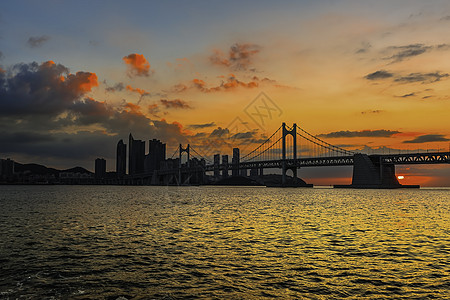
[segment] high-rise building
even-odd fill
[[[104,179],[106,176],[106,160],[102,158],[97,158],[95,161],[95,179]]]
[[[240,152],[239,148],[233,148],[232,166],[232,176],[239,176],[239,168],[240,156]]]
[[[220,177],[220,171],[219,166],[220,168],[220,154],[215,154],[214,157],[214,178],[219,179]]]
[[[9,159],[1,159],[0,162],[0,176],[3,178],[9,178],[13,177],[14,173],[14,161],[8,158]]]
[[[123,178],[126,173],[126,150],[127,152],[126,144],[123,143],[123,140],[120,140],[117,145],[116,160],[116,169],[117,177],[119,178]]]
[[[141,140],[135,140],[130,132],[129,139],[129,158],[128,163],[129,169],[128,171],[130,175],[138,174],[144,172],[145,150],[145,142]]]
[[[228,177],[228,155],[222,155],[222,164],[224,168],[223,168],[222,172],[222,176],[223,178]]]
[[[154,139],[153,140],[149,140],[149,152],[147,156],[145,158],[145,172],[152,172],[155,170],[160,170],[160,166],[163,161],[165,160],[166,156],[166,144],[163,144],[160,140]]]

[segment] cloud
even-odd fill
[[[129,77],[139,76],[143,76],[148,77],[154,72],[150,69],[150,65],[146,58],[141,54],[132,53],[122,58],[124,62],[128,65],[128,73]]]
[[[395,62],[399,62],[404,60],[405,59],[416,56],[420,55],[434,48],[431,46],[426,46],[423,44],[409,44],[411,45],[401,46],[392,46],[387,48],[387,51],[394,52],[391,56],[386,58],[387,59],[392,59],[394,63]]]
[[[384,70],[381,70],[374,72],[367,75],[363,78],[370,80],[376,80],[390,78],[394,76],[394,74]]]
[[[150,94],[150,93],[142,89],[138,88],[134,88],[129,85],[125,86],[126,90],[137,93],[141,96],[141,98],[145,96],[149,96]]]
[[[439,81],[443,78],[445,78],[449,76],[449,74],[447,73],[443,73],[435,72],[433,73],[411,73],[408,75],[399,77],[394,80],[397,82],[401,82],[410,83],[414,82],[431,83]]]
[[[121,91],[125,89],[125,85],[124,84],[120,82],[121,83],[118,83],[113,86],[108,86],[104,89],[108,92],[112,92]],[[105,84],[107,83],[105,82],[104,82]]]
[[[3,54],[1,50],[0,52],[0,61],[2,59],[4,55]]]
[[[363,130],[361,131],[340,131],[323,134],[318,135],[318,137],[329,138],[346,138],[365,137],[390,137],[393,135],[400,133],[399,131],[383,130]]]
[[[187,128],[192,129],[200,129],[212,127],[216,126],[216,123],[214,122],[210,122],[212,123],[196,124],[191,124],[187,126]]]
[[[449,77],[449,73],[441,73],[437,71],[436,72],[424,73],[419,72],[413,73],[406,75],[402,75],[396,74],[383,70],[378,71],[374,72],[367,75],[363,78],[370,80],[378,80],[392,78],[395,82],[406,83],[420,82],[425,83],[431,83],[439,81],[443,78]]]
[[[192,80],[193,86],[202,92],[207,93],[213,92],[233,90],[240,87],[247,88],[255,88],[259,86],[259,82],[254,80],[252,81],[247,82],[247,83],[239,80],[232,74],[231,74],[218,86],[212,87],[210,88],[206,87],[206,82],[200,79],[196,79]]]
[[[356,51],[357,54],[365,53],[369,51],[369,49],[373,46],[368,42],[362,42],[361,45],[361,47],[357,50]]]
[[[187,109],[193,108],[188,104],[188,103],[183,100],[179,99],[170,100],[166,99],[160,99],[161,104],[166,108]]]
[[[223,128],[219,127],[215,129],[214,129],[212,133],[211,131],[210,137],[221,137],[225,135],[228,135],[229,134],[229,130],[227,128]]]
[[[8,115],[60,113],[72,106],[74,102],[79,100],[94,87],[98,85],[98,80],[95,73],[87,72],[78,72],[72,75],[67,68],[60,64],[56,64],[52,61],[48,61],[39,65],[38,63],[20,64],[13,66],[12,71],[7,74],[0,72],[0,115]]]
[[[450,21],[450,16],[448,15],[449,16],[445,16],[440,19],[442,21]]]
[[[385,112],[384,110],[365,110],[367,111],[362,111],[361,114],[377,114]]]
[[[437,142],[450,141],[450,139],[446,138],[444,135],[438,134],[427,134],[429,135],[425,135],[419,136],[413,139],[408,141],[404,141],[403,143],[420,143]]]
[[[255,44],[243,43],[245,44],[235,43],[230,48],[227,54],[224,54],[222,51],[215,49],[213,55],[210,56],[210,62],[215,65],[224,66],[229,68],[233,70],[245,70],[249,69],[252,65],[254,56],[260,52],[261,47]]]
[[[415,96],[417,95],[413,92],[411,93],[405,94],[401,96],[397,96],[397,97],[406,98]]]
[[[32,48],[36,48],[40,47],[50,39],[50,37],[46,35],[41,36],[31,37],[30,37],[27,42],[28,46]]]

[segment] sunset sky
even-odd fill
[[[387,1],[157,1],[6,1],[0,2],[0,158],[10,158],[22,163],[34,162],[57,168],[81,166],[93,171],[95,157],[106,157],[108,170],[115,171],[115,144],[131,132],[135,138],[145,140],[157,138],[168,144],[167,157],[171,155],[179,143],[192,144],[205,154],[217,135],[224,132],[248,145],[243,154],[255,147],[280,126],[281,122],[296,123],[308,132],[345,149],[370,153],[396,153],[400,151],[450,151],[450,1],[393,0]],[[405,176],[404,183],[450,187],[450,165],[425,166],[397,166],[397,174]],[[347,168],[303,169],[298,175],[310,183],[323,184],[350,183],[351,169]],[[263,96],[273,108],[272,114],[263,120],[251,116]],[[231,154],[231,148],[223,148],[224,154]]]

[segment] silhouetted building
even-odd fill
[[[239,176],[239,168],[240,156],[240,152],[239,148],[233,148],[232,166],[232,176]]]
[[[215,154],[214,157],[214,178],[218,179],[219,177],[220,179],[220,168],[219,170],[220,162],[220,154]]]
[[[13,177],[14,173],[14,161],[8,158],[9,159],[1,159],[0,162],[0,176],[1,178],[10,179]]]
[[[106,160],[102,158],[97,158],[95,161],[95,179],[104,179],[106,176]]]
[[[154,140],[149,140],[149,152],[147,156],[146,154],[145,161],[145,171],[146,173],[150,173],[154,171],[155,170],[160,170],[160,166],[163,161],[165,160],[166,154],[166,144],[163,144],[160,140],[152,139]]]
[[[224,168],[222,171],[222,176],[223,178],[228,177],[228,155],[223,155],[222,158],[222,164]]]
[[[241,169],[239,170],[240,172],[240,176],[248,177],[246,176],[248,176],[247,173],[248,175],[247,169]]]
[[[144,172],[145,150],[145,142],[141,140],[134,140],[134,139],[131,133],[130,132],[129,139],[129,158],[128,162],[129,170],[128,170],[130,175],[138,174]]]
[[[250,176],[253,177],[257,177],[258,175],[258,168],[253,168],[251,169],[250,170]]]
[[[127,149],[126,148],[126,144],[123,143],[123,140],[120,140],[117,145],[116,160],[116,169],[117,177],[119,178],[123,178],[126,173],[126,153]]]

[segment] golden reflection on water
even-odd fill
[[[389,298],[440,297],[449,293],[450,271],[449,191],[396,190],[273,189],[269,188],[195,187],[103,187],[69,187],[70,191],[60,191],[56,186],[52,193],[59,200],[49,205],[48,193],[36,194],[35,201],[25,209],[15,210],[21,203],[11,202],[11,218],[21,217],[27,225],[22,228],[11,220],[4,226],[11,234],[36,228],[28,237],[38,244],[27,247],[27,241],[11,237],[5,243],[23,249],[28,258],[27,270],[40,269],[39,276],[22,286],[22,290],[7,295],[12,297],[23,295],[25,287],[37,292],[44,283],[55,285],[55,291],[70,283],[70,287],[60,294],[70,298],[114,297],[122,294],[129,298],[206,298],[229,299],[278,297],[283,299],[290,298],[334,299],[345,298]],[[13,255],[1,247],[4,255],[15,265]],[[27,273],[18,266],[15,274]]]

